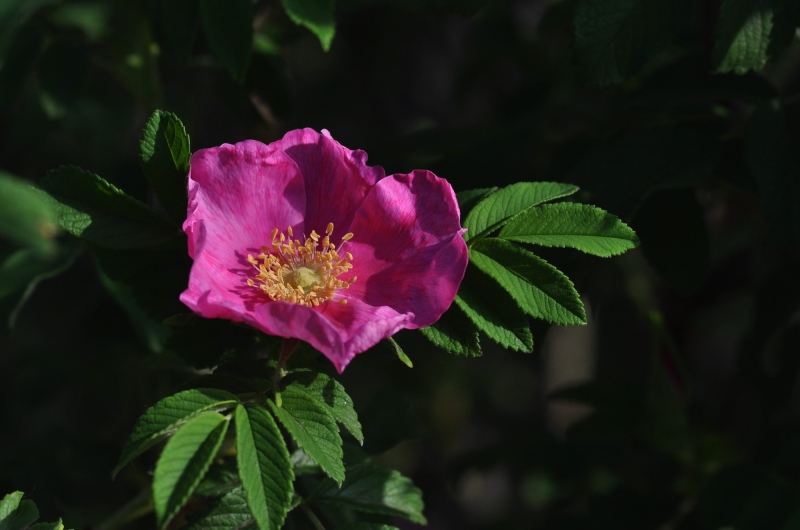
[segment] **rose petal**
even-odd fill
[[[414,313],[409,328],[424,327],[435,322],[451,304],[465,273],[468,257],[467,247],[461,235],[458,205],[453,190],[447,182],[428,171],[415,171],[408,175],[394,175],[379,182],[365,199],[351,226],[354,237],[344,248],[354,256],[354,273],[359,278],[349,289],[348,296],[357,298],[372,306],[389,306],[401,313]]]
[[[259,142],[247,141],[234,145],[226,144],[217,148],[200,150],[193,155],[189,177],[189,214],[183,226],[189,238],[189,254],[195,259],[190,275],[189,288],[180,297],[184,303],[203,316],[216,317],[214,305],[243,313],[251,312],[257,303],[263,303],[263,296],[245,282],[254,275],[254,269],[247,261],[247,253],[257,254],[261,245],[270,245],[272,230],[277,227],[302,224],[305,202],[303,179],[294,161],[280,151],[271,149]],[[243,314],[236,318],[225,316],[240,321],[253,321],[248,315]]]
[[[380,166],[370,167],[366,165],[367,157],[366,153],[360,150],[352,151],[342,146],[327,134],[321,134],[309,128],[288,132],[281,141],[272,144],[278,149],[282,150],[297,163],[305,182],[306,211],[304,232],[307,236],[313,229],[323,235],[328,223],[333,222],[335,228],[334,241],[349,231],[350,224],[363,199],[374,185],[386,175]]]

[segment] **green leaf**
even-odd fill
[[[160,110],[156,110],[145,125],[140,143],[140,156],[143,172],[156,193],[161,204],[175,221],[182,222],[187,216],[187,176],[190,158],[190,141],[183,124],[176,115]]]
[[[202,26],[206,34],[209,46],[221,64],[228,69],[234,79],[240,83],[244,82],[248,69],[252,52],[254,7],[251,0],[200,0],[200,9]]]
[[[383,386],[373,397],[361,415],[365,436],[363,451],[369,455],[381,454],[404,440],[418,438],[425,433],[418,426],[410,409],[410,404],[408,399],[399,388]]]
[[[448,352],[469,357],[482,356],[479,338],[478,329],[464,313],[458,304],[453,304],[442,316],[437,322],[430,326],[420,329],[421,333],[432,343]]]
[[[704,212],[698,203],[693,189],[659,190],[646,200],[632,221],[642,240],[641,250],[653,269],[668,283],[684,293],[689,294],[698,290],[703,284],[708,274],[709,260],[709,243]]]
[[[163,529],[186,502],[207,471],[222,443],[230,421],[217,412],[203,412],[187,422],[169,439],[155,467],[152,486],[155,511],[159,527]]]
[[[43,254],[33,249],[21,249],[10,254],[0,265],[0,330],[6,327],[13,328],[18,314],[39,282],[59,275],[71,266],[77,255],[76,249],[63,246],[53,254]]]
[[[27,530],[64,530],[63,523],[60,518],[57,522],[47,523],[49,522],[44,522],[35,524],[27,528]]]
[[[465,277],[460,286],[455,302],[475,325],[490,338],[506,348],[510,348],[516,351],[532,352],[533,348],[533,337],[528,324],[527,317],[508,294],[500,289],[487,289],[487,286],[492,285],[491,279],[475,267],[468,266]]]
[[[338,483],[341,484],[345,477],[345,470],[342,460],[343,456],[342,443],[334,418],[327,407],[309,394],[297,387],[288,387],[280,393],[282,404],[279,408],[272,400],[267,402],[274,414],[296,442],[314,461],[318,463],[324,472]]]
[[[119,463],[112,472],[112,476],[116,475],[128,462],[179,429],[184,424],[199,414],[209,411],[219,411],[231,408],[238,403],[237,397],[225,391],[214,389],[190,389],[165,398],[149,408],[144,413],[137,421],[122,452]]]
[[[196,513],[189,516],[189,523],[183,530],[228,530],[232,529],[243,530],[256,530],[258,527],[247,504],[247,495],[243,487],[239,486],[229,491],[222,497],[213,501]]]
[[[601,86],[621,82],[661,51],[668,45],[677,32],[687,25],[693,13],[693,3],[689,0],[583,0],[578,3],[575,18],[575,50],[579,67],[584,79],[593,84]]]
[[[419,524],[426,524],[426,520],[422,513],[424,506],[421,490],[413,485],[412,481],[398,472],[370,462],[348,467],[347,478],[340,488],[332,480],[326,479],[312,492],[311,500],[320,504],[329,504],[363,512],[404,518]]]
[[[473,208],[484,199],[493,193],[497,191],[498,187],[493,187],[489,188],[484,188],[461,191],[456,194],[457,200],[460,210],[460,216],[462,221],[466,218]]]
[[[181,235],[178,229],[159,213],[129,196],[97,175],[72,166],[64,166],[50,171],[40,184],[53,200],[52,204],[56,212],[60,226],[71,234],[102,247],[121,249],[141,248],[163,244]]]
[[[5,520],[13,511],[17,509],[23,497],[24,493],[21,491],[15,491],[4,496],[4,497],[0,503],[0,521]]]
[[[292,498],[294,474],[286,444],[273,418],[263,408],[249,404],[244,406],[240,405],[236,408],[237,452],[237,460],[239,472],[246,495],[247,502],[260,530],[276,530],[281,529]]]
[[[0,502],[0,530],[21,530],[38,518],[38,510],[33,502],[29,500],[22,500],[24,493],[19,491],[7,494]]]
[[[547,204],[532,208],[510,220],[499,233],[498,238],[519,242],[550,247],[562,247],[573,248],[595,256],[608,257],[621,254],[635,247],[638,243],[638,239],[634,231],[615,216],[595,206],[575,203],[562,203],[558,204]]]
[[[334,0],[281,0],[287,14],[295,24],[304,26],[314,33],[320,40],[323,50],[328,51],[335,33],[334,6]]]
[[[0,504],[0,530],[23,530],[35,521],[39,516],[38,510],[34,502],[30,500],[21,500],[22,492],[15,492],[6,496]]]
[[[465,240],[471,244],[488,235],[502,226],[508,219],[521,212],[538,204],[570,195],[579,190],[576,186],[552,182],[521,182],[506,187],[492,194],[475,206],[466,218],[464,225],[467,230],[464,236]]]
[[[496,239],[488,239],[481,242],[470,249],[470,262],[497,281],[517,302],[522,310],[531,316],[559,324],[586,324],[586,315],[580,298],[571,281],[560,271],[534,254],[507,241]]]
[[[313,397],[319,403],[325,406],[336,421],[340,423],[362,444],[364,440],[361,425],[358,420],[352,399],[346,392],[343,386],[336,380],[325,374],[307,371],[292,373],[285,377],[283,381],[287,387],[294,387],[304,391]]]
[[[772,0],[724,0],[721,7],[720,16],[715,29],[715,42],[713,57],[717,72],[722,73],[733,71],[738,74],[743,74],[750,70],[760,71],[765,65],[768,59],[768,50],[773,24],[773,9]]]
[[[58,232],[57,219],[50,201],[28,183],[22,180],[0,171],[0,236],[5,237],[17,244],[28,246],[41,252],[52,252],[55,248],[55,237]]]

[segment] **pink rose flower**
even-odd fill
[[[469,262],[455,194],[448,182],[423,169],[386,177],[382,168],[366,166],[367,155],[361,150],[351,151],[332,139],[329,133],[305,129],[288,132],[282,140],[267,145],[251,140],[197,151],[190,160],[188,217],[182,228],[187,232],[189,254],[194,260],[187,289],[179,299],[202,317],[228,319],[248,324],[268,334],[306,341],[328,357],[340,373],[354,356],[404,328],[414,329],[434,324],[452,303]]]

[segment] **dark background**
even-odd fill
[[[158,3],[138,0],[29,0],[0,6],[4,59],[0,75],[0,169],[34,181],[61,164],[81,165],[149,204],[155,200],[139,168],[138,140],[146,119],[157,107],[177,113],[191,136],[192,150],[253,138],[269,143],[295,127],[326,128],[344,146],[363,149],[390,174],[425,168],[450,181],[456,191],[526,181],[560,181],[581,185],[580,200],[605,208],[632,224],[641,238],[640,249],[607,261],[560,249],[541,253],[570,276],[583,296],[591,323],[583,328],[550,328],[536,321],[534,353],[505,352],[485,340],[483,358],[456,358],[431,346],[416,332],[397,336],[416,368],[409,370],[385,351],[360,355],[340,378],[363,412],[380,388],[394,388],[410,400],[411,421],[397,405],[391,424],[415,435],[378,458],[410,476],[423,489],[430,529],[800,529],[800,429],[797,380],[800,359],[798,225],[800,46],[796,40],[760,72],[714,74],[713,43],[720,2],[694,1],[690,21],[657,51],[634,65],[620,83],[598,88],[582,75],[574,44],[575,1],[338,0],[336,34],[327,54],[313,34],[290,21],[277,1],[255,3],[258,42],[243,84],[218,65],[201,29],[183,50],[168,37],[180,31],[160,19]],[[162,341],[168,329],[156,323],[150,336],[130,311],[130,294],[110,292],[98,271],[97,257],[77,246],[71,266],[25,294],[0,283],[0,494],[20,489],[38,504],[45,521],[63,517],[68,528],[93,528],[148,486],[155,455],[147,454],[112,481],[110,475],[137,415],[194,375],[190,363]],[[166,266],[157,259],[137,266],[136,289],[160,290]],[[150,312],[151,324],[182,310],[179,306]],[[10,255],[14,246],[0,242],[0,258]],[[152,528],[149,515],[130,527]]]

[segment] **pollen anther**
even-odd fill
[[[348,252],[341,258],[336,250],[336,246],[329,241],[335,226],[330,222],[325,230],[326,235],[320,242],[320,235],[313,231],[304,243],[292,239],[293,231],[291,227],[287,227],[288,238],[276,228],[271,233],[271,249],[265,245],[261,247],[262,252],[256,258],[249,254],[247,260],[258,272],[254,279],[248,279],[246,284],[258,288],[272,300],[291,302],[310,307],[318,307],[321,303],[331,300],[338,289],[346,289],[357,280],[355,276],[342,281],[337,277],[352,269],[353,255]],[[342,243],[354,237],[351,232],[342,237]],[[346,299],[342,298],[337,303],[346,304]]]

